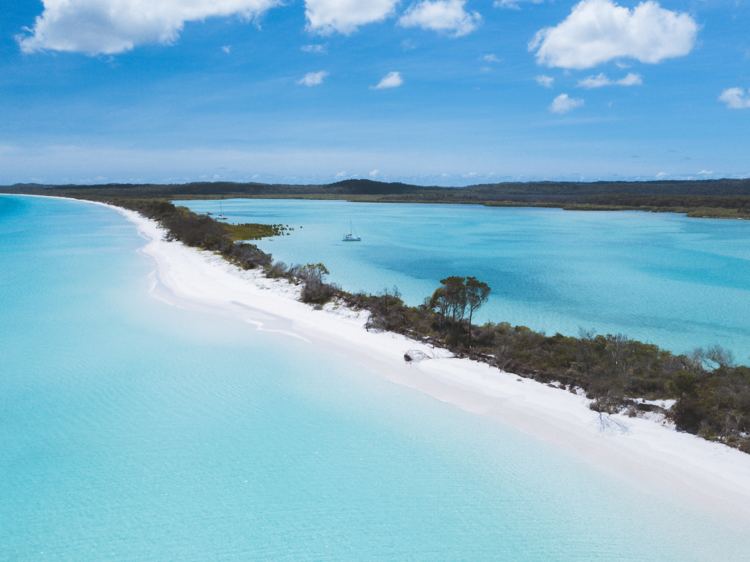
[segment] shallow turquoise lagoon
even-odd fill
[[[327,201],[233,200],[180,202],[197,212],[222,210],[232,222],[284,223],[296,229],[289,235],[259,242],[259,247],[288,263],[323,262],[331,272],[331,279],[350,291],[377,292],[397,284],[409,304],[420,304],[448,275],[472,275],[488,283],[493,289],[489,302],[480,314],[480,321],[504,321],[553,334],[578,335],[579,328],[594,329],[598,334],[619,333],[681,353],[702,346],[719,344],[733,351],[740,362],[750,364],[750,221],[690,219],[680,215],[636,212],[573,212],[554,209],[519,209],[456,205],[376,204]],[[342,242],[351,219],[363,242]]]
[[[383,380],[356,365],[294,340],[262,332],[240,322],[174,308],[149,296],[153,262],[136,250],[143,245],[133,226],[111,209],[70,201],[0,196],[0,539],[0,561],[316,560],[729,561],[746,560],[750,539],[745,528],[719,514],[667,495],[612,469],[589,466],[578,457],[484,417],[472,415]]]

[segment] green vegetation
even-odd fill
[[[259,240],[263,238],[267,238],[277,236],[283,236],[287,230],[295,230],[284,225],[279,224],[275,225],[260,224],[254,223],[246,223],[237,225],[229,224],[225,224],[230,236],[233,241],[252,240]]]
[[[286,228],[281,225],[227,225],[160,198],[104,197],[87,192],[85,199],[100,200],[136,211],[161,223],[167,231],[168,239],[181,241],[187,245],[220,253],[225,259],[245,269],[262,268],[269,278],[284,278],[302,286],[302,299],[319,307],[333,299],[352,308],[369,311],[367,330],[388,330],[439,347],[450,349],[455,355],[487,363],[494,367],[574,392],[583,391],[592,401],[590,407],[602,414],[626,412],[633,417],[643,411],[658,411],[669,417],[679,429],[750,453],[750,368],[736,365],[731,353],[718,346],[696,350],[686,355],[675,355],[654,345],[631,340],[620,334],[599,335],[581,330],[577,338],[558,334],[550,336],[504,322],[473,326],[473,316],[486,300],[491,290],[488,285],[472,277],[449,276],[441,281],[441,286],[421,305],[414,307],[405,305],[397,288],[387,289],[377,295],[350,294],[325,281],[328,271],[323,264],[287,265],[252,245],[236,240],[283,234]],[[730,207],[712,206],[715,200],[704,197],[691,198],[695,213],[722,212]],[[724,200],[738,214],[746,214],[747,206],[743,197],[732,197]],[[650,202],[661,211],[669,204],[685,205],[686,198],[674,198]],[[644,401],[676,400],[668,410]],[[624,200],[614,198],[619,209]]]
[[[273,235],[281,234],[285,228],[280,225],[260,225],[248,224],[235,226],[219,222],[205,215],[198,215],[185,207],[176,207],[169,201],[154,199],[131,199],[122,198],[108,202],[135,211],[146,217],[159,221],[167,231],[167,239],[179,241],[186,245],[220,253],[227,260],[245,269],[271,266],[272,257],[252,244],[235,242],[247,233]]]
[[[455,276],[441,280],[442,286],[421,306],[411,307],[404,305],[396,288],[376,295],[338,293],[339,300],[356,309],[368,310],[371,314],[366,327],[370,330],[388,330],[439,347],[448,348],[458,356],[480,361],[503,370],[575,392],[580,389],[592,400],[590,408],[603,414],[624,413],[634,417],[643,411],[661,412],[675,422],[678,429],[730,445],[750,454],[750,368],[735,365],[731,353],[718,346],[697,350],[687,355],[675,355],[654,345],[631,340],[620,334],[597,335],[581,329],[578,338],[558,334],[550,336],[504,322],[473,327],[466,313],[471,308],[468,281]],[[675,406],[667,410],[644,401],[676,400]],[[482,294],[489,294],[489,287],[481,283]]]
[[[347,180],[325,185],[278,185],[254,183],[206,182],[167,185],[149,184],[68,185],[54,186],[23,184],[0,188],[0,192],[63,196],[83,199],[116,201],[120,198],[131,198],[169,200],[248,198],[281,199],[340,200],[363,202],[400,203],[468,204],[504,207],[545,207],[569,210],[610,211],[632,210],[683,213],[690,217],[750,219],[750,180],[721,179],[717,180],[626,182],[510,182],[477,185],[460,188],[409,185],[401,183],[387,183],[368,180]]]

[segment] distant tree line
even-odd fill
[[[118,198],[187,199],[267,198],[325,199],[370,202],[472,204],[506,207],[548,207],[578,210],[612,211],[633,209],[637,210],[684,213],[691,217],[699,217],[745,219],[750,218],[750,179],[617,182],[504,182],[463,187],[417,186],[397,182],[390,183],[361,179],[350,179],[323,185],[295,185],[225,182],[197,182],[182,184],[43,185],[35,184],[20,184],[0,188],[0,192],[51,195],[100,200]]]

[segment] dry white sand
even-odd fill
[[[156,223],[133,212],[113,207],[137,225],[138,231],[149,241],[142,251],[157,261],[153,295],[180,307],[239,317],[262,328],[285,333],[346,357],[395,383],[409,387],[471,412],[493,416],[525,432],[555,444],[576,450],[593,463],[635,475],[679,496],[707,503],[729,515],[750,520],[750,455],[677,431],[662,419],[630,418],[624,415],[601,416],[588,408],[589,401],[584,397],[464,359],[454,359],[448,353],[391,333],[371,333],[364,329],[367,314],[329,305],[320,311],[298,301],[299,289],[284,280],[268,280],[256,271],[243,271],[213,254],[164,240],[164,233]],[[404,361],[404,352],[417,349],[432,358],[409,364]]]

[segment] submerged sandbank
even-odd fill
[[[621,469],[687,497],[706,502],[723,511],[750,520],[750,456],[725,446],[674,430],[668,423],[619,415],[603,416],[590,410],[584,397],[464,359],[454,359],[445,350],[435,349],[393,333],[374,333],[365,331],[366,312],[359,313],[328,304],[322,312],[298,301],[299,289],[283,280],[269,280],[257,271],[243,271],[215,255],[166,240],[158,224],[131,211],[112,207],[137,225],[139,232],[149,241],[142,251],[157,261],[152,292],[154,296],[181,307],[235,317],[256,325],[261,329],[281,332],[344,356],[391,381],[417,390],[471,412],[493,416],[525,432],[555,444],[579,451],[584,457],[600,465]],[[430,358],[419,362],[405,363],[404,353],[412,350],[420,351]]]

